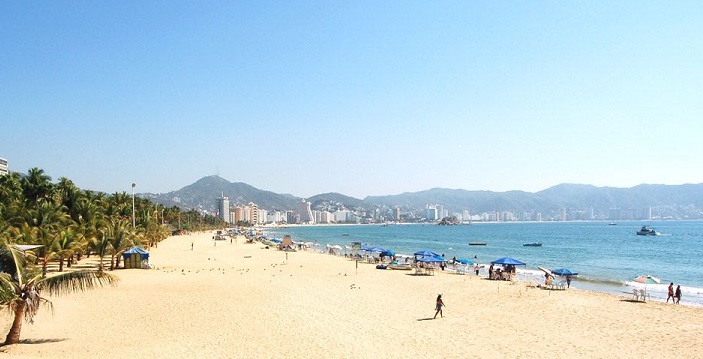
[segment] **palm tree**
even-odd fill
[[[64,260],[69,259],[69,267],[71,262],[70,259],[73,255],[75,251],[79,248],[80,244],[79,240],[80,236],[76,228],[79,225],[75,224],[61,230],[57,235],[56,246],[56,251],[55,253],[59,260],[59,272],[63,271]]]
[[[81,291],[105,285],[115,285],[119,279],[104,272],[85,270],[63,273],[49,277],[43,277],[31,262],[33,258],[20,251],[16,246],[3,242],[0,246],[0,269],[0,305],[6,306],[14,315],[14,320],[3,344],[7,345],[19,343],[23,319],[31,323],[41,306],[45,305],[53,309],[52,303],[40,295],[45,290],[51,295],[58,295],[65,294],[75,291]]]
[[[45,174],[43,170],[38,168],[33,168],[28,171],[27,176],[22,178],[22,187],[25,199],[30,202],[36,203],[39,199],[43,199],[47,198],[51,192],[53,185],[51,182],[51,177]]]
[[[112,218],[109,223],[108,227],[106,229],[106,235],[109,241],[111,258],[110,270],[114,270],[119,264],[119,254],[133,245],[132,239],[133,235],[131,231],[131,223],[129,223],[125,220],[117,218]]]

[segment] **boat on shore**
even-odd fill
[[[393,270],[411,270],[412,268],[413,267],[409,264],[405,263],[400,263],[396,261],[393,261],[387,265],[387,268]]]
[[[542,243],[540,242],[533,242],[529,243],[524,243],[523,246],[534,247],[541,247],[542,245]]]
[[[468,244],[472,246],[483,246],[487,245],[487,242],[469,242]]]
[[[661,233],[648,226],[642,226],[642,228],[635,233],[638,235],[660,235]]]

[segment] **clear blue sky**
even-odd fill
[[[131,192],[130,183],[137,182],[137,192],[169,192],[212,174],[274,192],[306,197],[323,192],[338,192],[356,197],[418,191],[435,187],[498,191],[519,190],[535,192],[560,183],[578,183],[627,188],[642,183],[672,184],[703,183],[703,4],[699,1],[652,2],[630,1],[367,1],[228,1],[10,2],[0,2],[0,156],[9,160],[11,170],[22,172],[39,166],[55,179],[69,177],[81,188],[109,192]]]

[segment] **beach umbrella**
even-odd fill
[[[379,246],[369,247],[368,251],[375,252],[384,252],[387,250]]]
[[[658,278],[650,275],[640,275],[633,280],[634,282],[641,283],[645,285],[645,293],[647,290],[647,285],[650,284],[657,284],[661,283],[661,279]]]
[[[475,264],[474,262],[468,259],[465,259],[461,258],[456,260],[458,261],[456,262],[467,265],[471,265]]]
[[[491,262],[492,264],[509,265],[525,265],[527,264],[516,259],[509,257],[503,257]]]
[[[650,275],[641,275],[634,279],[633,281],[639,283],[646,284],[644,285],[651,284],[657,284],[661,283],[661,279],[658,278]]]
[[[553,274],[563,276],[575,276],[579,274],[575,272],[574,272],[569,269],[565,268],[561,268],[552,271]]]
[[[383,256],[385,256],[392,257],[396,255],[396,252],[392,251],[394,250],[387,249],[379,253]]]
[[[554,275],[552,271],[546,268],[542,267],[539,267],[538,265],[538,269],[544,272],[550,276],[554,277]]]
[[[282,241],[282,240],[277,238],[273,238],[272,237],[271,242],[277,243],[281,243]]]
[[[414,254],[415,256],[430,257],[440,257],[441,255],[429,250],[421,250],[423,251],[415,252]]]

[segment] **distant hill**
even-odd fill
[[[295,208],[297,202],[302,199],[286,194],[277,194],[273,192],[258,189],[250,185],[240,182],[230,182],[216,175],[204,177],[192,184],[175,191],[161,194],[140,194],[140,196],[150,198],[156,202],[169,207],[176,206],[189,209],[196,208],[214,212],[216,208],[217,199],[223,194],[228,197],[231,205],[245,205],[252,201],[262,208],[269,210],[279,210],[283,211]]]
[[[307,198],[313,209],[332,211],[343,209],[358,211],[379,207],[396,208],[412,211],[420,211],[428,205],[439,204],[452,213],[469,210],[472,214],[497,211],[557,213],[563,209],[587,211],[591,209],[601,218],[607,218],[608,213],[617,210],[641,211],[651,208],[661,217],[686,218],[703,218],[703,184],[667,185],[656,185],[644,184],[629,188],[598,187],[580,184],[560,184],[536,193],[518,191],[498,192],[435,188],[423,191],[384,196],[369,196],[363,200],[337,193],[326,193]],[[280,194],[259,189],[241,182],[230,182],[218,176],[208,176],[178,190],[161,194],[139,194],[167,206],[179,206],[186,209],[197,208],[214,212],[217,198],[223,193],[228,197],[232,205],[254,203],[265,210],[294,210],[302,199],[288,194]]]

